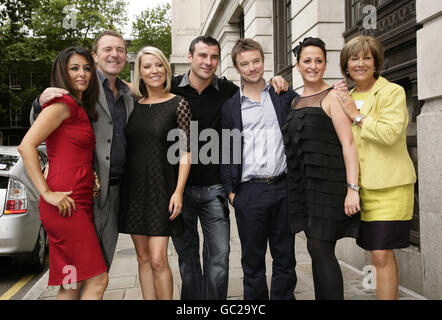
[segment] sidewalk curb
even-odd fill
[[[428,300],[427,298],[415,292],[400,285],[399,286],[399,290],[413,297],[417,300]],[[359,274],[363,276],[365,275],[364,272],[352,266],[341,260],[338,260],[340,264]]]
[[[48,269],[45,274],[40,278],[28,292],[21,300],[38,300],[38,299],[47,288],[48,287],[49,271]]]

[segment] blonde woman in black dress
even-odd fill
[[[159,49],[152,47],[145,47],[137,54],[133,90],[138,97],[134,100],[134,109],[128,122],[126,131],[127,143],[127,159],[126,170],[122,180],[120,199],[119,232],[131,234],[137,255],[140,283],[144,299],[173,299],[173,278],[168,262],[167,249],[170,236],[180,235],[184,230],[181,213],[184,189],[190,169],[190,156],[188,142],[191,114],[187,101],[183,98],[170,93],[172,73],[167,59]],[[179,154],[179,164],[174,163],[174,155],[167,153],[173,149],[174,141],[169,141],[168,135],[178,130],[181,134]]]
[[[294,100],[283,131],[287,156],[288,178],[289,224],[293,233],[304,231],[307,237],[307,248],[312,259],[312,268],[316,300],[328,299],[339,300],[344,298],[342,273],[335,255],[335,248],[337,240],[344,237],[357,237],[358,233],[360,217],[359,213],[360,209],[358,187],[359,165],[351,127],[351,122],[346,116],[337,100],[336,91],[323,81],[323,77],[326,67],[326,55],[325,44],[318,38],[306,38],[294,51],[297,61],[297,68],[303,80],[304,88],[302,95]]]

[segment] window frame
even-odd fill
[[[292,44],[292,22],[293,18],[291,14],[291,10],[292,0],[273,0],[273,18],[274,40],[274,74],[282,76],[291,86],[292,82],[293,57],[291,56]]]

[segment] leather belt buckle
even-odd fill
[[[267,177],[266,179],[266,183],[269,184],[273,184],[275,181],[275,177]]]

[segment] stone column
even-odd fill
[[[344,45],[344,39],[342,35],[345,30],[345,2],[341,0],[315,0],[311,1],[304,0],[300,1],[292,1],[292,14],[294,17],[292,27],[292,39],[293,43],[292,47],[294,47],[306,37],[319,37],[326,43],[327,55],[327,69],[324,75],[324,79],[327,83],[332,84],[338,80],[343,78],[340,71],[339,64],[339,59],[340,51]],[[293,71],[293,86],[297,91],[304,85],[301,77],[295,68]]]
[[[273,60],[273,4],[272,0],[251,0],[247,1],[244,1],[243,5],[244,11],[244,16],[245,38],[251,38],[260,43],[263,48],[265,57],[265,70],[264,77],[268,80],[274,75]]]
[[[224,76],[238,85],[240,84],[240,77],[234,68],[233,63],[231,59],[231,52],[236,42],[239,38],[239,33],[236,27],[230,26],[232,25],[225,24],[222,29],[221,34],[219,40],[221,47],[221,59],[219,67],[219,71],[220,76]]]
[[[187,55],[189,46],[192,40],[198,36],[201,21],[200,12],[200,1],[190,0],[172,0],[172,53],[170,57],[170,61],[172,68],[172,74],[177,75],[182,74],[188,70],[188,66]]]
[[[441,198],[442,188],[442,74],[440,64],[440,58],[442,54],[442,43],[439,38],[442,28],[442,1],[434,1],[416,0],[417,14],[417,23],[422,24],[423,28],[417,31],[417,45],[418,99],[426,101],[417,119],[418,159],[418,177],[420,194],[420,230],[423,274],[423,295],[430,299],[442,299],[442,252],[440,248],[442,241],[442,203]]]

